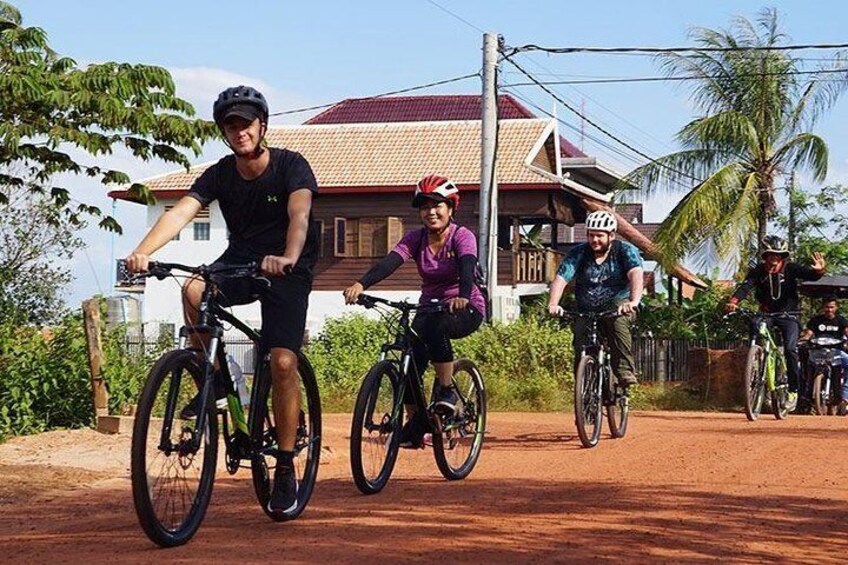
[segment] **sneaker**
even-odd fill
[[[798,392],[788,392],[785,404],[787,411],[792,412],[796,409],[798,400]]]
[[[216,371],[214,375],[213,387],[216,395],[216,408],[223,409],[227,407],[227,403],[226,398],[227,394],[227,390],[224,385],[221,373]],[[184,420],[195,419],[200,409],[200,391],[183,407],[180,413],[180,418]]]
[[[446,387],[439,385],[434,392],[433,406],[436,411],[442,412],[455,413],[457,408],[456,406],[459,402],[459,397],[454,386],[450,386]]]
[[[296,509],[298,502],[297,498],[298,486],[292,467],[278,467],[275,471],[272,492],[267,507],[269,512],[274,513],[289,513]]]
[[[623,371],[618,377],[618,381],[621,386],[627,387],[638,383],[636,376],[631,372],[627,371]]]
[[[839,405],[837,412],[838,416],[844,416],[848,415],[848,400],[842,400]]]
[[[413,418],[406,422],[401,430],[399,447],[413,449],[423,448],[424,431],[416,418]]]

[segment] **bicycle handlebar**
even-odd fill
[[[383,304],[396,309],[407,312],[418,311],[423,311],[435,313],[447,311],[447,306],[441,303],[423,304],[418,304],[405,301],[392,301],[371,295],[364,294],[360,294],[356,303],[369,309],[374,307],[378,304]]]
[[[724,318],[728,318],[734,315],[740,315],[749,318],[755,318],[759,317],[764,318],[781,318],[797,316],[801,313],[797,311],[775,312],[762,312],[739,308],[726,314]]]
[[[562,310],[558,317],[563,318],[578,318],[597,319],[614,318],[626,315],[616,309],[599,312],[582,312],[571,310]]]
[[[229,278],[254,278],[271,283],[260,272],[260,264],[256,261],[245,263],[192,266],[178,263],[150,261],[147,272],[134,275],[135,277],[144,278],[155,277],[160,280],[171,274],[174,270],[201,276],[204,280],[208,280],[213,275],[223,275]]]

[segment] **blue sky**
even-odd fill
[[[200,115],[210,116],[212,99],[225,85],[252,83],[265,91],[275,112],[399,89],[476,72],[481,64],[482,29],[502,34],[508,45],[579,46],[688,46],[687,30],[692,26],[727,27],[733,14],[753,18],[761,6],[776,6],[793,43],[843,43],[848,19],[848,4],[832,1],[783,1],[766,4],[741,0],[701,2],[670,1],[612,2],[470,0],[320,1],[306,2],[197,0],[128,2],[105,1],[15,0],[26,25],[44,27],[55,50],[82,63],[114,61],[160,65],[173,72],[181,96],[194,103]],[[556,92],[613,133],[652,156],[673,151],[675,132],[694,116],[685,86],[655,83],[647,84],[555,86]],[[119,203],[116,211],[127,235],[115,239],[91,229],[83,234],[90,246],[72,266],[77,279],[68,298],[71,305],[99,290],[108,293],[112,253],[123,257],[143,234],[145,217],[141,206]],[[534,53],[516,59],[541,79],[658,76],[657,64],[645,56],[550,55]],[[815,131],[828,141],[831,152],[829,182],[848,183],[848,101],[846,97]],[[76,179],[65,180],[78,198],[109,208],[111,204],[99,186]],[[113,159],[136,179],[169,171],[162,163],[136,163],[120,154]],[[634,163],[586,139],[584,150],[626,172]],[[555,106],[551,98],[534,87],[520,87],[516,92],[549,111]],[[479,93],[480,81],[472,79],[428,91],[435,93]],[[660,220],[672,205],[667,198],[646,201],[646,219]],[[500,81],[507,84],[521,79],[508,64]],[[580,121],[560,106],[556,113],[577,129]],[[223,148],[213,145],[200,161],[218,157]],[[580,146],[579,134],[564,128],[564,135]],[[276,123],[298,123],[310,115],[305,113]],[[805,51],[802,57],[828,57],[828,52]]]

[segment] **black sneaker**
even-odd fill
[[[226,408],[226,402],[227,390],[223,382],[223,376],[218,370],[214,374],[213,386],[216,397],[216,407],[220,409]],[[180,413],[180,419],[188,420],[196,418],[200,408],[200,391],[183,407]]]
[[[434,392],[433,406],[436,411],[444,413],[455,413],[457,404],[459,403],[459,397],[454,386],[450,386],[446,387],[439,385]]]
[[[422,448],[424,445],[424,431],[421,425],[415,417],[407,421],[404,425],[400,433],[400,439],[399,446],[403,448],[414,449]]]
[[[626,387],[637,384],[638,382],[636,376],[631,372],[627,371],[623,371],[618,377],[618,381],[621,386]]]
[[[272,492],[267,507],[270,512],[275,514],[292,512],[296,509],[298,502],[297,498],[298,486],[293,469],[290,467],[278,467],[275,471]]]

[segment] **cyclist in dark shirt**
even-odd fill
[[[150,255],[170,241],[204,207],[217,199],[229,232],[229,246],[215,262],[228,264],[257,261],[272,283],[267,287],[246,279],[223,279],[216,299],[224,306],[250,303],[258,299],[261,305],[263,346],[270,351],[273,407],[280,448],[269,507],[271,512],[287,512],[296,505],[297,485],[293,470],[293,451],[300,406],[296,351],[301,348],[318,245],[317,234],[312,224],[312,200],[318,185],[308,162],[297,152],[263,146],[263,139],[267,129],[268,107],[263,95],[251,87],[239,86],[224,90],[213,105],[213,116],[233,154],[223,158],[206,170],[172,209],[164,213],[126,261],[131,272],[146,272]],[[204,282],[194,277],[185,283],[183,295],[184,316],[189,324],[195,323]],[[181,412],[183,419],[196,416],[199,400],[196,396]]]
[[[784,240],[776,236],[767,236],[764,241],[765,247],[762,253],[762,262],[751,269],[744,280],[736,289],[726,305],[726,311],[731,312],[737,309],[739,303],[753,289],[761,311],[772,313],[784,312],[788,315],[784,318],[776,318],[772,322],[782,335],[786,359],[789,390],[787,406],[791,412],[796,408],[798,398],[800,366],[797,344],[800,326],[796,316],[799,306],[798,286],[801,281],[819,280],[825,272],[826,263],[821,253],[814,253],[812,267],[807,267],[795,262],[788,261],[789,251]]]

